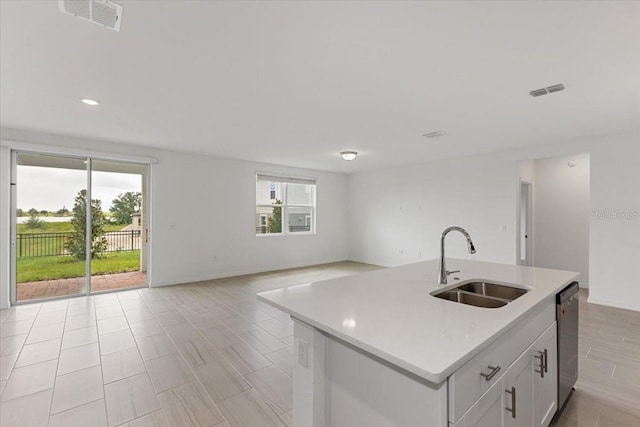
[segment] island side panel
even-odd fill
[[[294,324],[294,351],[293,374],[293,427],[326,427],[326,370],[326,350],[327,340],[325,336],[314,328],[292,317]],[[307,355],[302,357],[306,360],[306,367],[300,362],[300,346],[306,344]]]
[[[294,319],[294,342],[296,358],[294,370],[294,427],[345,426],[389,427],[404,426],[447,427],[447,390],[446,381],[438,385],[430,383],[377,358],[344,342],[321,333],[309,326]],[[298,362],[299,340],[309,343],[308,366],[304,367]]]

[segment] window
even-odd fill
[[[315,180],[309,179],[292,178],[258,174],[256,178],[256,234],[282,234],[315,233],[315,193],[316,187]]]
[[[276,184],[275,182],[271,182],[269,183],[270,189],[270,200],[272,200],[272,201],[276,199]]]

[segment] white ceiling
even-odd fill
[[[183,151],[334,171],[351,172],[530,145],[640,131],[640,2],[235,2],[125,1],[121,33],[114,32],[60,13],[55,1],[0,1],[0,124],[4,127],[56,133]],[[566,91],[533,99],[527,92],[563,81]],[[336,154],[350,148],[362,153],[354,162],[344,162]],[[102,105],[94,109],[80,103],[79,98],[99,99]],[[439,129],[449,135],[431,140],[420,135]]]

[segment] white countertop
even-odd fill
[[[257,294],[259,299],[314,327],[338,338],[433,383],[440,383],[465,363],[505,332],[530,310],[547,300],[578,277],[578,273],[547,269],[489,263],[447,258],[447,269],[462,271],[449,276],[449,285],[437,285],[438,260],[434,260],[368,272],[330,280],[287,287]],[[429,295],[434,291],[470,279],[481,279],[531,289],[528,293],[500,308],[482,308],[448,301]]]

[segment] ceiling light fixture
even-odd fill
[[[340,156],[345,160],[347,161],[351,161],[355,159],[358,153],[355,151],[342,151],[344,152],[340,152]]]
[[[81,99],[81,103],[82,102],[87,105],[92,106],[97,106],[101,104],[97,101],[92,99],[84,98],[86,99]]]

